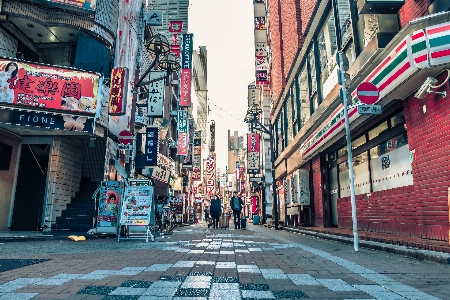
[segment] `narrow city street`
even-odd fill
[[[46,241],[24,242],[7,242],[0,245],[0,299],[275,299],[450,299],[450,294],[450,265],[419,261],[393,254],[361,248],[359,252],[354,252],[352,246],[285,231],[276,231],[262,227],[250,225],[246,230],[208,229],[204,223],[192,226],[177,228],[173,234],[156,238],[155,242],[140,240],[95,239],[75,242],[63,237]]]

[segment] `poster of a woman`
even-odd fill
[[[10,81],[14,79],[17,75],[18,71],[18,66],[15,62],[10,62],[6,65],[4,70],[0,70],[0,102],[13,103],[14,99],[14,90],[10,88]]]

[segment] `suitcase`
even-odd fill
[[[246,229],[247,218],[245,217],[244,216],[241,220],[241,229],[244,230]]]
[[[255,215],[254,217],[253,215],[253,225],[259,225],[260,221],[260,217],[259,215]]]
[[[228,216],[220,216],[219,219],[219,228],[229,228],[229,221]]]

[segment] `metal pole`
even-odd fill
[[[347,104],[344,72],[344,67],[343,63],[342,52],[338,52],[338,61],[340,70],[341,82],[342,82],[341,91],[342,100],[344,107],[345,125],[347,145],[349,173],[351,198],[352,215],[353,227],[354,243],[354,247],[355,251],[359,251],[358,242],[358,229],[357,224],[356,205],[354,185],[354,178],[352,156],[352,152],[351,141],[349,120]]]
[[[272,122],[269,123],[270,139],[271,163],[272,167],[272,194],[273,194],[272,198],[273,204],[272,202],[274,216],[275,228],[277,231],[279,228],[279,224],[278,207],[277,190],[276,186],[275,173],[275,162],[274,141],[273,126]]]

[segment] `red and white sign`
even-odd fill
[[[369,82],[362,82],[357,88],[357,96],[362,103],[370,105],[373,104],[378,101],[379,97],[379,92],[377,87],[373,84]]]
[[[215,194],[215,184],[216,180],[215,177],[216,167],[215,158],[215,154],[212,154],[207,158],[206,163],[205,173],[206,181],[206,193],[207,195],[211,195]]]
[[[125,67],[120,67],[112,69],[110,88],[110,96],[109,100],[108,111],[109,115],[122,115],[126,113],[127,85],[128,87],[128,69]]]
[[[126,130],[124,130],[119,133],[118,139],[120,143],[126,145],[131,143],[133,138],[132,133]]]
[[[181,74],[181,81],[180,96],[179,100],[181,108],[182,107],[190,107],[191,105],[191,85],[192,73],[192,69],[182,69]]]
[[[99,97],[99,85],[100,75],[95,73],[83,72],[71,69],[56,67],[0,58],[0,102],[5,102],[11,104],[34,107],[44,109],[61,110],[94,114],[97,109],[97,104]]]

